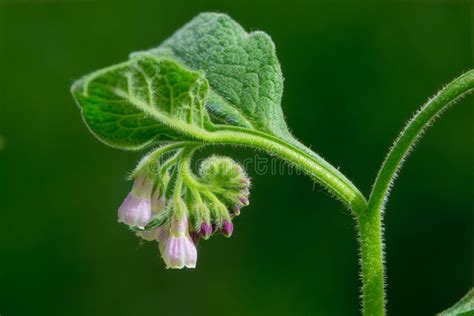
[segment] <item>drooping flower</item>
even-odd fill
[[[149,180],[146,175],[138,175],[135,179],[132,189],[119,208],[118,213],[119,222],[122,222],[130,226],[136,226],[142,229],[150,220],[152,215],[151,208],[151,199],[152,184]]]
[[[173,184],[175,192],[169,190],[169,175],[155,172],[150,168],[145,176],[143,172],[136,177],[131,191],[119,209],[119,220],[131,226],[138,236],[147,241],[157,241],[161,255],[167,267],[172,269],[195,268],[197,261],[197,246],[200,239],[208,239],[215,233],[219,232],[226,237],[230,237],[233,232],[233,219],[240,214],[241,208],[249,204],[249,195],[250,179],[240,165],[229,158],[212,156],[200,165],[199,176],[195,179],[209,188],[206,192],[200,192],[200,187],[184,181],[178,182],[179,178],[174,180]],[[181,186],[176,185],[181,182]]]
[[[176,217],[172,218],[168,236],[163,236],[162,240],[160,240],[160,249],[164,260],[168,268],[177,269],[181,269],[185,267],[190,268],[195,268],[197,260],[197,250],[193,242],[189,233],[188,221],[187,216],[183,214],[180,219]]]
[[[152,218],[157,215],[164,211],[166,202],[164,195],[160,195],[160,189],[156,188],[151,197],[151,212]],[[143,239],[149,241],[158,240],[161,233],[162,228],[158,227],[150,230],[140,231],[136,234]]]

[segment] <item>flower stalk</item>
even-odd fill
[[[386,202],[397,173],[416,142],[424,133],[427,127],[431,125],[436,118],[463,96],[474,90],[474,70],[470,70],[457,78],[440,91],[421,108],[408,123],[395,142],[388,154],[379,172],[372,189],[367,209],[356,217],[359,229],[361,259],[362,301],[363,315],[367,316],[372,315],[377,316],[385,314],[385,279],[383,243],[382,217]]]

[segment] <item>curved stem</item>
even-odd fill
[[[149,165],[153,164],[164,154],[181,149],[188,146],[193,146],[196,144],[193,142],[186,142],[177,142],[163,145],[159,147],[152,150],[141,159],[134,170],[131,174],[131,178],[132,178],[141,171],[145,168],[149,167]]]
[[[370,197],[367,209],[357,217],[359,227],[361,254],[363,311],[363,315],[384,315],[385,298],[384,287],[384,279],[382,221],[382,214],[390,189],[403,162],[418,138],[422,136],[425,130],[440,114],[461,97],[474,90],[474,70],[470,70],[450,83],[422,107],[407,124],[389,152],[377,176]]]
[[[160,178],[164,176],[168,171],[179,159],[181,153],[178,149],[178,152],[170,158],[168,159],[160,166],[159,171],[158,173]]]
[[[470,70],[457,78],[450,83],[422,107],[408,123],[398,138],[389,152],[379,172],[374,184],[370,197],[370,203],[368,211],[376,211],[382,209],[385,201],[388,196],[390,188],[403,162],[418,138],[422,136],[426,128],[430,126],[434,119],[441,114],[464,95],[470,92],[474,89],[474,70]]]
[[[345,204],[356,214],[361,212],[367,207],[367,201],[361,192],[338,170],[316,154],[311,155],[293,145],[289,144],[282,140],[268,134],[243,128],[231,127],[222,127],[210,134],[206,141],[213,143],[218,143],[234,145],[244,145],[263,150],[271,154],[276,155],[292,164],[303,171],[314,180],[322,184],[328,191]]]

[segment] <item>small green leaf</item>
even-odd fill
[[[126,149],[139,149],[153,142],[190,139],[198,132],[211,124],[208,118],[204,103],[208,89],[208,85],[202,73],[191,71],[171,60],[142,54],[126,62],[93,73],[76,82],[72,88],[72,92],[80,107],[85,121],[93,133],[101,140],[111,146]]]
[[[474,315],[474,289],[471,289],[467,294],[451,307],[437,315],[442,316],[452,316],[456,315],[463,316],[470,316]]]
[[[283,79],[274,44],[269,36],[265,33],[260,31],[248,33],[237,23],[225,14],[211,13],[204,13],[199,15],[179,30],[161,45],[147,52],[157,56],[165,56],[178,60],[191,69],[203,71],[210,85],[209,96],[206,105],[214,121],[227,124],[250,128],[278,136],[287,140],[292,139],[286,125],[281,107],[281,101],[283,89]],[[142,53],[133,53],[134,57]]]

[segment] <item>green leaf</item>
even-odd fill
[[[455,315],[470,316],[474,315],[474,289],[471,289],[467,294],[451,307],[437,315],[441,316],[453,316]]]
[[[260,31],[248,33],[237,23],[225,14],[211,13],[204,13],[199,15],[183,27],[157,48],[147,51],[155,56],[175,58],[191,69],[203,71],[210,85],[209,96],[206,105],[214,121],[254,129],[287,139],[292,139],[286,125],[281,107],[281,101],[283,89],[283,77],[272,40],[266,33]],[[136,56],[142,54],[138,52],[130,56]]]
[[[96,72],[84,77],[73,85],[72,92],[82,112],[84,120],[93,133],[101,140],[111,146],[126,149],[138,149],[158,141],[184,140],[193,138],[211,124],[208,117],[204,104],[208,89],[208,84],[202,73],[186,69],[174,61],[144,54],[136,57],[127,62],[116,65]]]
[[[209,132],[224,128],[215,124],[238,126],[275,136],[293,145],[314,157],[313,153],[295,139],[288,130],[280,104],[283,90],[283,78],[273,42],[268,35],[260,31],[248,33],[226,14],[204,13],[196,17],[159,46],[146,52],[132,53],[130,61],[98,71],[76,82],[72,89],[86,123],[94,134],[106,144],[123,149],[140,149],[156,142],[197,139],[202,139],[199,129],[205,129]],[[157,109],[161,112],[171,110],[168,115],[172,120],[165,120],[153,111]],[[180,91],[171,91],[163,82],[174,78],[176,85],[170,88]],[[168,100],[169,96],[178,94],[182,97]],[[159,91],[153,91],[153,85],[161,85]],[[184,121],[194,128],[175,123]],[[154,73],[158,73],[160,78],[154,79]],[[191,113],[189,104],[195,104]],[[194,120],[186,120],[187,115]],[[173,71],[166,75],[164,71]]]
[[[358,210],[363,209],[367,203],[363,195],[345,176],[319,156],[297,141],[290,133],[286,125],[280,104],[282,95],[283,80],[274,45],[269,36],[262,32],[248,33],[226,14],[204,13],[195,18],[156,49],[132,54],[129,61],[97,71],[77,81],[72,88],[72,92],[79,106],[86,125],[101,140],[108,145],[123,149],[138,149],[164,142],[176,144],[183,148],[188,147],[184,143],[244,145],[263,150],[287,160],[300,168],[352,208]]]

